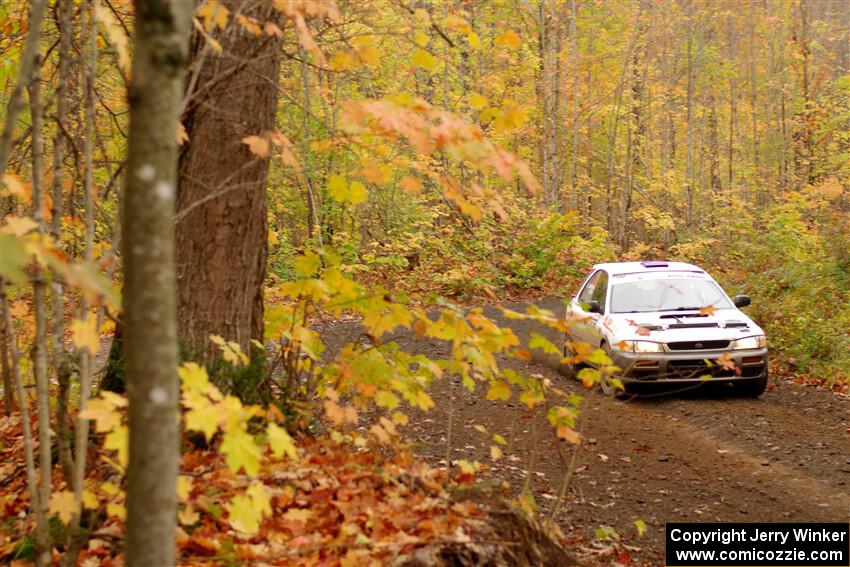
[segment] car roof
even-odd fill
[[[679,272],[691,272],[705,274],[704,270],[692,264],[681,262],[655,260],[651,261],[616,262],[595,264],[593,268],[595,270],[603,269],[611,275],[640,274],[648,273]]]

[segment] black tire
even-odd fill
[[[744,382],[735,383],[735,388],[742,396],[751,397],[759,397],[765,392],[768,382],[768,376],[764,374],[764,376]]]

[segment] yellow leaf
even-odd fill
[[[474,49],[479,49],[481,46],[480,38],[476,32],[468,32],[467,39],[470,47]]]
[[[191,505],[188,505],[182,510],[178,512],[178,519],[181,525],[189,526],[193,525],[199,521],[200,517],[196,510]]]
[[[10,194],[18,198],[23,201],[29,200],[30,198],[31,192],[20,180],[16,175],[9,173],[0,174],[0,179],[4,185],[8,188]]]
[[[414,35],[414,42],[420,47],[426,47],[430,40],[427,34],[420,30],[417,30]]]
[[[96,397],[87,401],[85,409],[78,414],[78,418],[95,421],[95,429],[97,433],[105,433],[113,431],[116,427],[120,425],[122,420],[122,414],[118,411],[113,403],[102,397]]]
[[[176,487],[178,499],[181,501],[187,501],[191,492],[192,487],[193,483],[191,477],[180,475],[177,479]]]
[[[205,367],[201,366],[194,362],[185,362],[178,370],[178,374],[181,379],[183,389],[197,392],[202,394],[206,394],[210,385],[207,372]]]
[[[185,413],[186,425],[186,429],[190,431],[198,431],[203,432],[208,442],[216,432],[222,419],[222,415],[218,405],[214,405],[207,402],[205,405],[200,405]]]
[[[474,92],[469,95],[469,101],[470,107],[476,110],[482,110],[487,107],[488,101],[487,97],[475,92]]]
[[[49,505],[49,513],[58,515],[59,519],[66,524],[70,522],[73,516],[79,512],[73,492],[66,490],[55,492],[50,496]]]
[[[499,460],[503,455],[503,453],[500,447],[494,445],[490,447],[490,455],[492,460]]]
[[[512,392],[510,387],[507,383],[499,381],[495,381],[491,384],[486,396],[486,400],[509,400]]]
[[[242,350],[239,344],[233,341],[228,341],[218,335],[210,335],[210,340],[220,348],[224,360],[234,365],[248,365],[250,359]]]
[[[185,142],[189,141],[189,137],[185,127],[182,123],[178,121],[177,126],[176,136],[178,145],[182,146]]]
[[[330,68],[336,71],[352,71],[358,69],[358,63],[350,51],[341,50],[334,53],[329,62]]]
[[[258,473],[261,454],[260,449],[252,436],[240,428],[235,427],[225,432],[222,443],[220,448],[220,452],[225,455],[225,460],[228,466],[233,473],[237,473],[240,469],[244,469],[245,473],[250,476],[254,476]]]
[[[252,34],[256,36],[262,35],[263,31],[260,27],[256,20],[242,15],[243,14],[236,14],[235,18],[238,23],[247,31]]]
[[[128,430],[127,426],[122,425],[117,427],[105,436],[103,448],[117,451],[117,458],[122,467],[126,468],[128,461]]]
[[[84,320],[74,319],[71,324],[72,340],[75,346],[79,349],[87,349],[90,354],[98,354],[100,343],[100,338],[96,326],[97,322],[95,317],[88,312]]]
[[[250,152],[262,158],[267,158],[269,155],[271,147],[269,140],[263,137],[254,135],[243,137],[241,141],[248,146]]]
[[[82,494],[82,504],[85,509],[97,509],[99,505],[99,501],[96,495],[92,492],[88,490],[84,490]]]
[[[377,66],[380,62],[380,52],[374,45],[367,45],[357,49],[357,55],[363,63],[369,66]]]
[[[131,66],[131,60],[129,52],[129,42],[126,34],[113,15],[112,11],[105,6],[99,3],[95,5],[96,18],[104,27],[109,41],[115,48],[118,54],[118,64],[120,69],[125,73],[129,73]]]
[[[409,419],[408,415],[402,412],[397,411],[392,414],[392,421],[397,425],[406,425],[409,423]]]
[[[573,444],[579,444],[581,439],[579,434],[573,429],[566,425],[561,424],[556,429],[556,434],[559,438],[564,439]]]
[[[125,506],[121,503],[109,502],[106,506],[106,511],[108,516],[122,520],[122,521],[126,519],[126,510]]]
[[[375,403],[380,406],[392,410],[399,406],[400,402],[399,398],[391,392],[386,390],[381,390],[375,398]]]
[[[349,202],[356,205],[367,200],[368,194],[363,184],[357,181],[349,182],[341,176],[337,175],[332,175],[329,179],[327,190],[329,194],[338,202]]]
[[[297,275],[302,278],[311,277],[317,274],[321,266],[321,257],[314,252],[307,250],[304,254],[295,258],[295,270]]]
[[[506,30],[498,35],[495,40],[495,45],[504,46],[511,50],[515,50],[521,46],[521,39],[517,33],[512,30]]]
[[[436,67],[437,61],[433,55],[423,49],[420,48],[415,50],[411,58],[411,62],[415,67],[420,67],[432,73]]]
[[[290,508],[283,516],[284,520],[306,523],[312,515],[312,511],[310,509]]]
[[[506,445],[507,443],[506,439],[501,435],[499,434],[494,434],[492,438],[493,438],[494,441],[500,445]]]
[[[279,457],[285,455],[294,460],[297,456],[297,451],[293,440],[286,430],[275,423],[269,422],[267,428],[267,436],[270,448],[275,456]]]
[[[647,529],[646,523],[641,519],[637,519],[633,521],[639,537],[645,534]]]
[[[222,5],[216,0],[207,0],[207,2],[200,7],[197,12],[197,16],[204,20],[204,27],[208,33],[216,26],[224,30],[228,21],[229,11],[226,7]]]
[[[714,315],[717,309],[713,306],[707,306],[706,307],[702,307],[698,310],[700,315],[710,316]]]
[[[16,236],[22,236],[34,230],[38,227],[38,224],[29,217],[22,217],[10,216],[3,219],[5,224],[0,230],[0,234],[10,234]]]

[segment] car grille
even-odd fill
[[[728,347],[730,342],[729,340],[708,340],[704,341],[687,341],[671,342],[667,343],[668,348],[675,351],[692,350],[709,350],[724,349]]]
[[[697,379],[703,376],[708,375],[715,377],[731,377],[736,375],[734,371],[715,364],[710,367],[705,360],[673,360],[668,362],[668,372],[672,378]]]

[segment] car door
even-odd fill
[[[571,340],[589,343],[595,345],[599,344],[600,335],[597,326],[601,318],[600,313],[591,313],[585,309],[589,301],[594,300],[598,302],[603,313],[604,312],[607,290],[608,274],[603,270],[596,270],[586,281],[576,296],[572,300],[570,304],[570,317],[574,322],[569,333]]]

